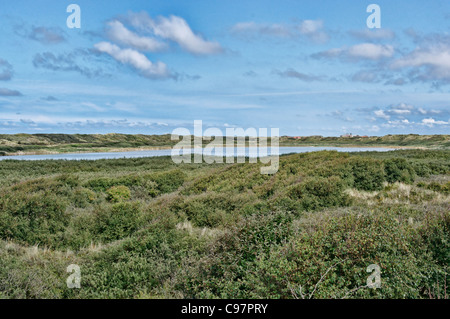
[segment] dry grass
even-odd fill
[[[392,184],[386,185],[382,191],[370,192],[361,191],[354,189],[349,189],[345,192],[360,204],[365,204],[369,206],[373,206],[381,204],[385,204],[389,205],[396,204],[404,204],[408,205],[417,204],[441,204],[450,203],[450,196],[434,191],[421,188],[414,185],[410,185],[398,182]]]
[[[206,227],[197,227],[193,226],[191,222],[187,220],[186,221],[179,223],[176,225],[176,229],[188,232],[191,235],[195,235],[201,237],[215,237],[222,233],[222,231],[218,229],[213,229]]]

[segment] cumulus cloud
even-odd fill
[[[11,79],[13,75],[13,69],[12,65],[5,60],[4,60],[0,58],[0,81],[7,81]]]
[[[0,88],[0,96],[12,97],[15,96],[22,96],[22,93],[18,91],[14,90],[12,90],[5,88]]]
[[[138,50],[154,52],[163,50],[167,48],[167,44],[150,37],[140,36],[126,28],[120,21],[115,20],[107,23],[107,35],[112,41],[117,42],[123,45],[126,45]]]
[[[328,34],[324,30],[323,20],[304,20],[296,24],[279,24],[275,23],[273,24],[249,22],[240,22],[234,25],[231,29],[232,34],[248,37],[259,36],[269,36],[286,38],[289,37],[297,37],[304,36],[315,42],[326,42],[329,38]]]
[[[127,21],[134,27],[140,30],[154,35],[155,36],[175,42],[183,49],[191,53],[201,55],[223,53],[223,49],[219,43],[206,40],[200,35],[193,32],[193,31],[185,20],[180,17],[172,15],[168,17],[160,16],[153,20],[145,11],[140,13],[130,13],[127,18]]]
[[[190,53],[198,55],[204,55],[220,53],[224,50],[219,43],[206,40],[200,35],[194,32],[183,18],[172,15],[168,17],[160,16],[156,18],[151,18],[145,11],[138,13],[131,12],[124,16],[119,17],[106,23],[105,30],[105,34],[109,40],[100,42],[94,45],[95,51],[101,54],[106,54],[110,56],[119,63],[130,66],[142,76],[152,79],[160,79],[173,78],[177,80],[198,80],[200,76],[181,73],[171,73],[166,64],[160,61],[154,63],[143,53],[148,52],[156,52],[165,50],[169,48],[171,43],[176,43],[184,50]]]
[[[385,58],[389,58],[393,56],[395,52],[393,46],[389,45],[385,45],[369,43],[362,43],[346,48],[335,48],[325,51],[317,53],[312,55],[313,58],[340,58],[352,61],[364,59],[369,60],[379,60]]]
[[[116,45],[108,42],[101,42],[94,45],[99,52],[105,53],[109,55],[117,61],[123,64],[132,66],[134,69],[138,70],[141,75],[148,78],[167,78],[171,76],[165,64],[159,61],[155,63],[151,62],[145,55],[135,50],[131,49],[122,49]]]
[[[276,70],[272,71],[273,74],[276,74],[282,77],[289,78],[295,78],[299,80],[307,82],[320,81],[324,80],[324,77],[315,75],[307,74],[299,72],[291,68],[289,68],[284,71]]]

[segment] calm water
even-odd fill
[[[145,150],[137,151],[115,152],[91,153],[72,153],[43,155],[31,155],[9,156],[0,156],[0,160],[14,159],[15,160],[91,160],[106,159],[129,158],[151,157],[164,156],[169,156],[173,153],[171,149],[167,149],[165,150]],[[388,151],[395,149],[355,147],[350,148],[340,147],[279,147],[278,151],[278,155],[293,153],[301,153],[325,150],[335,150],[339,152],[350,152],[373,151],[381,152]],[[254,157],[263,156],[267,154],[258,154],[258,148],[250,147],[240,147],[235,149],[235,155],[244,155],[248,157]],[[229,155],[233,156],[233,148],[224,147],[223,150],[223,155]],[[203,155],[222,155],[212,152],[211,154],[211,150],[206,150]],[[277,155],[276,149],[270,150],[268,155]],[[195,153],[201,153],[203,149],[194,149]]]

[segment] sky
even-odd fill
[[[193,132],[194,120],[203,120],[203,127],[217,127],[225,133],[227,128],[278,128],[281,135],[301,136],[310,135],[337,136],[347,133],[375,136],[390,134],[450,134],[450,2],[446,0],[419,1],[411,0],[382,1],[342,0],[299,1],[279,0],[200,0],[162,1],[46,0],[32,1],[16,0],[0,2],[0,133],[95,133],[164,134],[182,126]],[[367,19],[373,13],[366,10],[371,3],[380,7],[380,28],[368,28]],[[69,28],[67,21],[73,11],[67,12],[69,4],[76,4],[80,9],[80,28]]]

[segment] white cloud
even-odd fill
[[[390,119],[390,116],[386,114],[385,113],[383,110],[377,110],[375,111],[374,112],[375,116],[379,118],[382,118],[387,120]]]
[[[433,127],[435,125],[448,125],[449,123],[450,122],[440,121],[441,120],[436,121],[435,119],[431,118],[427,118],[422,120],[422,124],[427,125],[425,126]]]
[[[425,48],[419,48],[407,55],[395,61],[390,66],[395,69],[400,68],[407,68],[411,67],[416,68],[425,67],[427,70],[418,76],[418,79],[422,80],[443,79],[450,80],[450,45],[441,45],[443,44]]]
[[[410,114],[411,112],[410,110],[394,109],[390,110],[392,113],[399,114]]]
[[[257,35],[260,36],[288,37],[292,38],[302,36],[306,37],[315,42],[326,42],[329,38],[327,34],[323,29],[323,20],[304,20],[297,24],[276,24],[278,23],[270,24],[266,23],[244,22],[236,23],[231,29],[231,33],[249,36]]]
[[[301,33],[306,34],[311,34],[315,33],[323,28],[323,21],[319,20],[304,20],[300,25],[300,29]]]
[[[424,108],[420,108],[418,109],[419,113],[420,113],[424,115],[427,114],[427,110],[423,109]]]
[[[391,113],[395,113],[393,114],[400,115],[411,114],[411,112],[415,109],[414,106],[403,103],[399,104],[399,105],[391,107],[392,108],[388,111]]]
[[[381,58],[391,57],[394,53],[394,48],[390,45],[383,45],[368,43],[364,43],[362,44],[354,45],[348,49],[348,55],[353,57],[370,59],[373,60],[377,60]]]
[[[170,77],[170,73],[167,68],[165,64],[161,62],[152,63],[145,55],[135,50],[131,49],[122,49],[116,45],[112,44],[108,42],[101,42],[94,45],[97,50],[103,53],[106,53],[121,63],[130,65],[136,69],[144,76],[150,78],[166,78]]]
[[[163,50],[167,48],[167,44],[161,42],[149,37],[144,37],[140,36],[133,32],[127,29],[120,21],[115,20],[107,23],[107,34],[109,38],[113,41],[117,42],[124,45],[130,46],[138,50],[154,52]]]
[[[329,38],[327,34],[323,31],[323,21],[321,20],[306,20],[302,21],[299,27],[300,33],[309,37],[316,42],[326,42]]]
[[[450,122],[445,121],[450,112],[442,110],[429,109],[425,107],[418,107],[405,103],[401,103],[396,105],[391,105],[385,108],[373,109],[374,108],[361,109],[364,113],[368,112],[368,119],[372,121],[383,122],[383,127],[400,127],[413,126],[420,127],[427,126],[431,128],[437,125],[448,125]],[[429,118],[424,118],[425,115]],[[438,118],[433,118],[435,116]]]
[[[166,38],[176,42],[184,49],[195,54],[210,54],[219,53],[222,51],[222,47],[217,42],[210,42],[195,34],[193,32],[185,20],[176,16],[170,16],[169,18],[161,17],[158,20],[154,25],[153,29],[155,34],[164,38]]]
[[[335,48],[325,51],[311,55],[316,58],[333,58],[338,57],[353,61],[354,60],[364,59],[375,60],[379,60],[383,58],[388,58],[393,56],[395,52],[393,46],[389,45],[385,45],[369,43],[362,43],[346,48]]]
[[[222,52],[223,49],[219,43],[205,40],[199,35],[194,33],[188,24],[183,18],[176,16],[163,17],[163,15],[153,20],[145,11],[140,13],[129,13],[128,18],[129,22],[135,27],[143,31],[151,33],[159,37],[176,42],[180,47],[189,52],[195,54],[214,54]]]
[[[386,123],[382,124],[383,127],[394,128],[404,128],[409,127],[414,124],[417,124],[406,119],[403,120],[399,120],[389,121]]]

